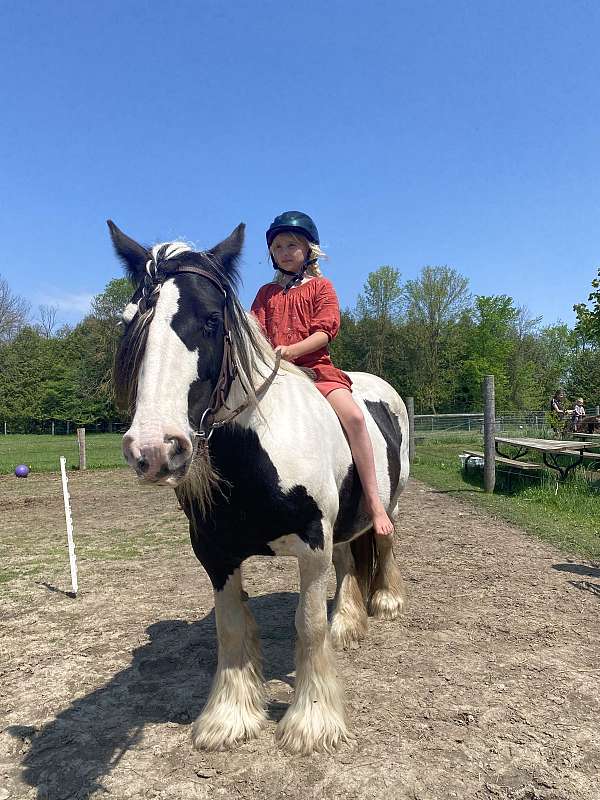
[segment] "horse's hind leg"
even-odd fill
[[[327,621],[327,575],[331,560],[331,532],[329,532],[329,545],[323,550],[313,551],[299,557],[300,577],[300,596],[295,619],[297,632],[296,661],[296,683],[294,700],[277,727],[276,736],[282,746],[292,753],[310,754],[314,751],[331,751],[340,743],[348,738],[344,710],[343,691],[337,676],[333,651],[331,647]]]
[[[373,581],[371,595],[369,601],[369,613],[376,618],[390,620],[397,618],[402,611],[405,603],[405,585],[394,557],[393,548],[393,536],[375,536],[377,551],[377,567]]]
[[[231,575],[222,591],[215,591],[215,610],[218,641],[218,667],[206,705],[194,723],[192,732],[193,742],[196,747],[211,750],[225,749],[242,740],[253,738],[257,736],[265,719],[265,698],[261,664],[260,648],[255,621],[244,599],[239,568]]]
[[[335,648],[346,648],[354,646],[366,635],[368,627],[367,611],[357,575],[354,558],[349,543],[343,543],[333,548],[333,560],[335,568],[337,585],[334,610],[331,623],[331,635],[332,643]]]

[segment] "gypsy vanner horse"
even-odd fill
[[[193,725],[193,743],[201,749],[223,749],[258,735],[265,718],[265,695],[257,630],[242,584],[241,565],[249,556],[295,555],[299,564],[300,590],[295,622],[297,632],[295,693],[293,701],[277,726],[276,737],[289,753],[329,751],[348,738],[343,695],[331,646],[348,647],[366,635],[367,615],[393,620],[402,611],[405,590],[392,552],[392,537],[375,537],[363,508],[361,487],[345,435],[334,411],[304,372],[277,357],[253,317],[243,310],[237,297],[238,261],[244,238],[244,224],[213,249],[197,253],[180,241],[144,248],[108,221],[114,247],[136,289],[123,314],[124,329],[115,360],[116,396],[131,409],[132,423],[123,440],[124,457],[144,482],[172,486],[189,520],[192,547],[213,584],[218,645],[218,667],[206,705]],[[408,422],[404,402],[386,382],[370,374],[352,373],[354,396],[364,412],[373,445],[380,495],[391,516],[398,517],[397,500],[408,479]],[[327,576],[333,559],[338,585],[330,630],[327,621]]]

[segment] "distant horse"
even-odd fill
[[[218,667],[206,705],[193,726],[193,742],[198,748],[221,749],[257,735],[265,719],[265,696],[257,631],[242,584],[241,563],[252,555],[289,555],[299,559],[300,590],[295,622],[297,631],[295,696],[275,732],[280,744],[290,752],[329,751],[348,738],[342,691],[331,646],[348,647],[366,635],[368,612],[378,618],[395,619],[404,605],[403,583],[392,553],[392,537],[375,537],[363,508],[361,487],[345,435],[333,409],[302,370],[278,359],[253,318],[242,309],[237,296],[237,264],[244,238],[243,224],[214,249],[196,253],[180,241],[144,248],[108,222],[115,249],[137,289],[123,314],[124,330],[115,361],[115,386],[122,403],[128,403],[134,418],[123,442],[124,456],[142,480],[173,487],[189,520],[192,547],[213,584],[218,642]],[[396,392],[384,381],[366,373],[353,373],[353,394],[364,412],[373,445],[380,495],[390,514],[397,518],[397,500],[408,479],[408,426],[405,406]],[[327,623],[327,576],[333,558],[338,583],[330,632]]]
[[[600,433],[600,416],[596,415],[586,415],[579,419],[577,431],[592,434]]]

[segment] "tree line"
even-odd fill
[[[333,361],[342,369],[372,372],[385,378],[404,396],[414,396],[417,413],[445,413],[481,410],[481,382],[486,373],[495,375],[497,408],[503,411],[545,410],[557,388],[563,388],[570,399],[583,396],[588,405],[600,402],[600,270],[587,302],[576,305],[577,322],[572,328],[563,323],[546,325],[508,295],[471,295],[468,279],[448,266],[425,266],[416,278],[403,281],[397,268],[383,265],[369,274],[355,307],[343,310],[341,331],[332,344]],[[113,357],[120,332],[121,313],[133,289],[126,278],[114,279],[93,299],[90,312],[78,325],[56,327],[57,308],[40,306],[34,319],[27,301],[12,292],[0,275],[0,422],[6,421],[11,431],[31,432],[48,420],[83,425],[127,420],[126,412],[116,407],[111,378]]]

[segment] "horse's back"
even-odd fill
[[[408,419],[405,405],[397,391],[387,382],[383,379],[375,375],[363,372],[349,372],[348,374],[352,381],[352,390],[353,394],[365,400],[386,402],[399,416],[404,416],[407,425]]]

